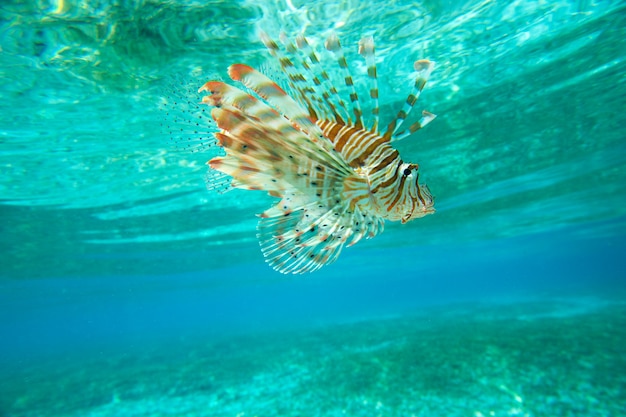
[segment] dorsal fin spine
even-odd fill
[[[392,137],[392,141],[397,141],[405,138],[409,136],[425,126],[429,123],[436,118],[436,115],[426,111],[422,111],[422,117],[419,121],[415,122],[410,126],[408,130],[405,130],[396,134]]]
[[[358,128],[363,128],[362,112],[352,77],[348,67],[344,52],[339,40],[335,34],[331,34],[327,39],[324,46],[334,55],[343,73],[345,84],[350,90],[350,97],[352,106],[352,110],[355,117],[354,126]]]
[[[373,118],[373,123],[371,129],[371,133],[378,133],[379,117],[379,103],[378,98],[379,94],[377,78],[377,72],[375,56],[375,50],[373,37],[369,36],[361,39],[359,43],[359,54],[365,58],[367,69],[368,77],[370,81],[370,97],[373,102],[372,114]]]
[[[414,63],[414,67],[417,72],[415,82],[412,90],[408,96],[403,107],[389,125],[384,135],[384,137],[392,141],[398,140],[408,136],[402,132],[396,135],[399,129],[410,113],[418,99],[434,67],[434,62],[427,60],[419,60]],[[428,123],[428,119],[422,126]]]
[[[350,117],[346,105],[339,95],[337,90],[330,82],[330,78],[320,63],[319,57],[310,45],[304,36],[300,35],[296,39],[297,48],[310,60],[310,65],[304,60],[301,61],[303,67],[308,71],[316,85],[320,87],[324,100],[331,110],[333,114],[335,121],[342,124],[350,123]]]

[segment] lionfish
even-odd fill
[[[415,82],[402,108],[384,130],[380,128],[377,73],[373,37],[361,38],[358,51],[365,61],[372,107],[370,124],[366,125],[352,77],[341,45],[336,35],[329,36],[323,45],[336,60],[349,96],[349,101],[341,96],[322,64],[320,56],[303,35],[296,37],[295,44],[282,35],[281,46],[262,32],[261,40],[278,63],[285,81],[284,89],[268,76],[244,64],[233,64],[228,69],[229,78],[246,86],[244,91],[221,81],[209,81],[199,89],[199,93],[206,92],[201,102],[213,107],[210,115],[220,130],[213,135],[226,154],[212,159],[207,163],[218,175],[209,176],[209,182],[227,179],[229,188],[267,191],[272,196],[280,198],[278,203],[260,214],[257,237],[266,260],[278,272],[296,274],[314,271],[335,261],[345,244],[353,245],[364,237],[371,238],[382,232],[385,220],[406,222],[434,213],[433,198],[427,186],[419,183],[419,168],[417,164],[404,162],[391,142],[405,138],[432,121],[436,116],[424,110],[421,118],[404,130],[400,128],[414,106],[434,67],[434,62],[423,59],[414,62]]]

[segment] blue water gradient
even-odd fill
[[[624,299],[624,291],[621,253],[626,243],[623,237],[597,238],[580,237],[582,230],[570,228],[556,233],[511,238],[499,240],[497,246],[490,242],[441,247],[409,247],[369,250],[362,254],[346,254],[346,260],[352,268],[332,267],[322,277],[286,278],[269,273],[262,262],[245,263],[211,271],[163,276],[110,276],[88,279],[57,278],[3,282],[0,297],[3,313],[0,323],[7,336],[1,348],[3,366],[11,366],[27,357],[46,357],[95,350],[112,349],[117,352],[188,337],[219,339],[233,335],[290,329],[307,329],[325,325],[419,312],[433,306],[463,303],[512,303],[551,297],[596,298],[614,302]],[[605,228],[614,227],[615,223],[606,223]]]

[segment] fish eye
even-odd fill
[[[405,170],[404,168],[403,175],[406,176],[410,175],[412,171],[410,170],[412,169],[406,168]]]

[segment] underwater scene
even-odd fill
[[[626,2],[594,0],[562,1],[428,0],[424,1],[180,0],[3,0],[0,5],[0,417],[201,416],[231,417],[626,416]]]

